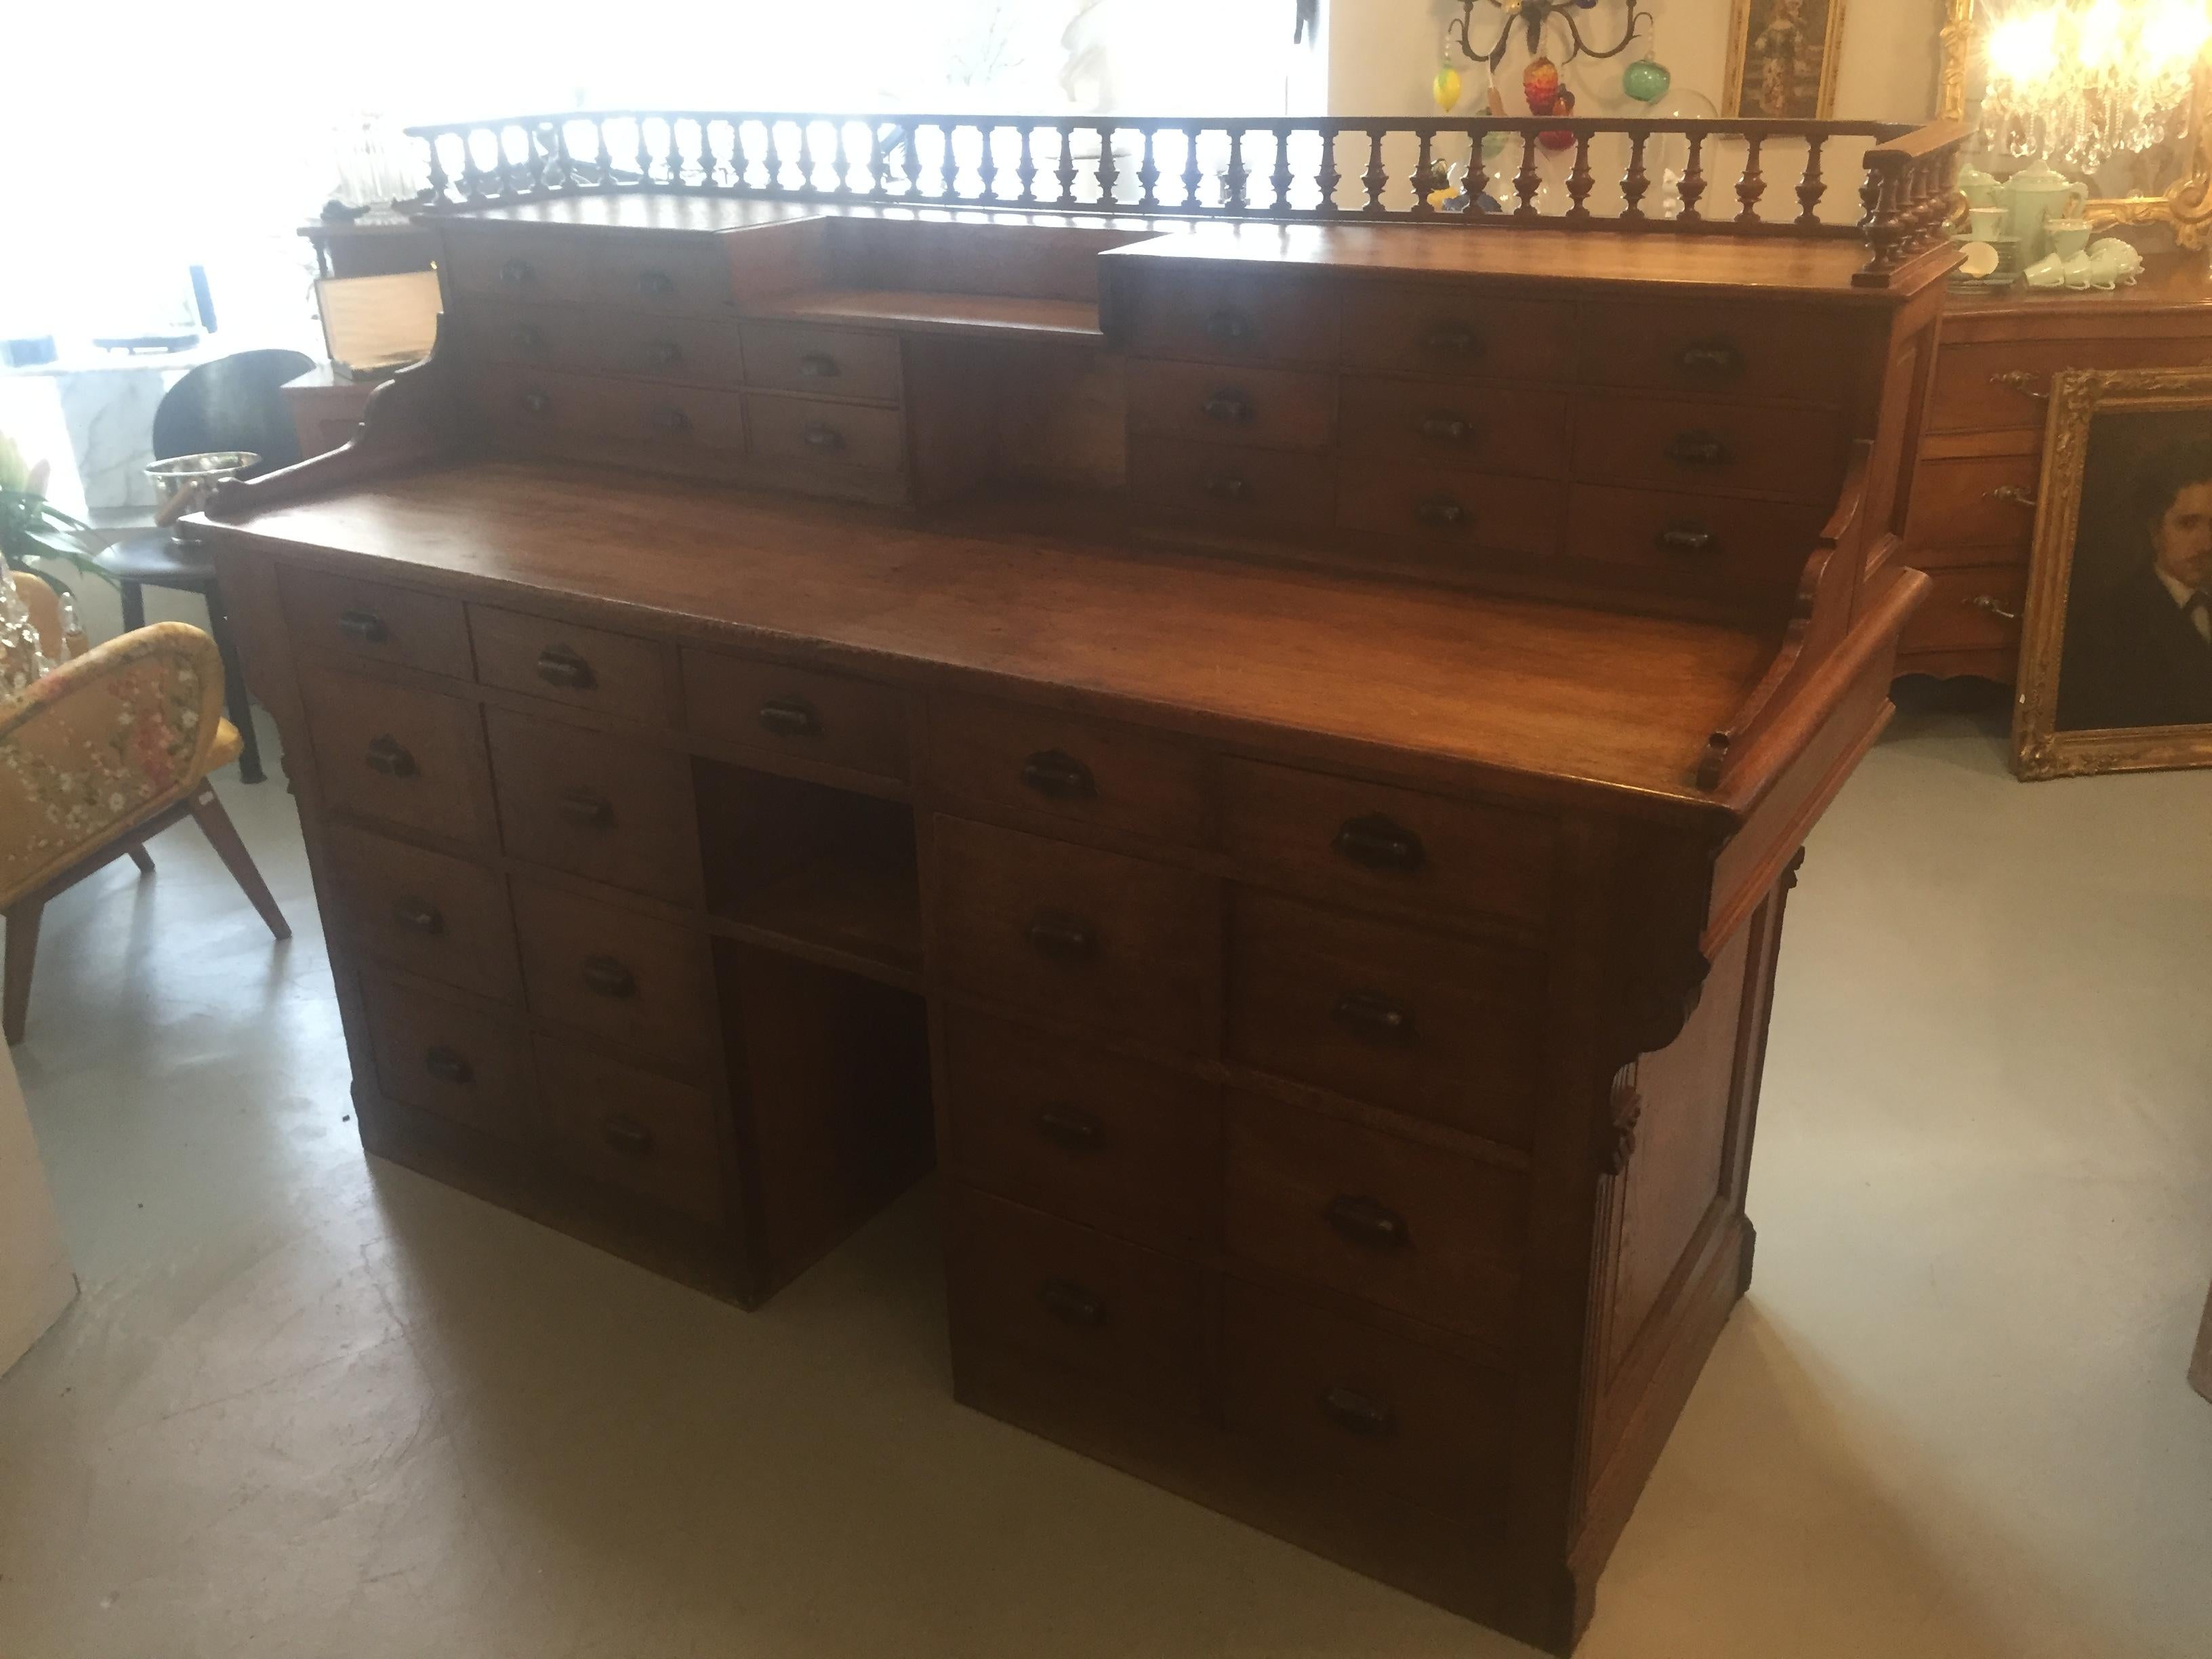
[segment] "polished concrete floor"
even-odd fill
[[[276,950],[188,828],[159,843],[151,880],[113,869],[54,907],[20,1066],[85,1289],[76,1306],[0,1387],[0,1654],[6,1659],[189,1659],[246,1655],[654,1659],[678,1656],[1510,1656],[1528,1650],[953,1405],[949,1396],[930,1191],[924,1188],[756,1316],[726,1308],[361,1154],[347,1115],[345,1063],[286,797],[222,786],[301,933]],[[2183,1380],[2212,1257],[2212,773],[2015,786],[1989,720],[1935,712],[1903,717],[1819,831],[1790,911],[1753,1186],[1759,1278],[1705,1372],[1604,1580],[1586,1659],[2102,1659],[2212,1653],[2212,1409]]]

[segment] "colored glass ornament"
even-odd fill
[[[1555,101],[1561,90],[1559,73],[1556,65],[1547,57],[1539,56],[1530,59],[1524,69],[1522,78],[1524,94],[1532,114],[1541,115],[1553,113]]]
[[[1625,95],[1638,103],[1651,104],[1664,96],[1671,86],[1671,72],[1656,59],[1648,57],[1628,64],[1623,72],[1622,90]]]

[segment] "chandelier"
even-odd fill
[[[2186,125],[2193,75],[2212,32],[2206,0],[1987,0],[1990,20],[1986,35],[1986,85],[1981,109],[1981,134],[1989,153],[2023,159],[2038,156],[2089,173],[2116,155],[2142,150],[2179,136]]]

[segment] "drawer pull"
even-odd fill
[[[635,995],[637,984],[633,970],[618,960],[606,955],[594,955],[586,958],[582,969],[582,981],[586,988],[595,994],[612,999],[626,999]]]
[[[1716,545],[1716,537],[1711,530],[1701,524],[1686,521],[1670,525],[1658,532],[1655,538],[1655,544],[1663,551],[1695,554],[1708,552]]]
[[[359,610],[349,610],[341,612],[337,619],[339,632],[358,643],[374,645],[387,642],[390,632],[384,621],[374,613]]]
[[[819,422],[809,422],[802,429],[802,441],[809,447],[819,453],[831,453],[842,451],[845,447],[845,437],[839,429]]]
[[[364,758],[369,769],[394,779],[406,779],[417,775],[418,768],[411,753],[389,735],[380,735],[368,744]]]
[[[542,349],[545,343],[544,336],[537,326],[525,322],[514,325],[510,333],[511,341],[518,349],[533,352]]]
[[[1982,594],[1967,602],[1970,606],[2002,622],[2017,623],[2021,618],[2021,612],[2007,608],[1993,595]]]
[[[1201,411],[1207,419],[1217,422],[1232,424],[1248,423],[1255,416],[1251,405],[1240,395],[1231,392],[1221,392],[1204,401],[1200,406]]]
[[[1419,423],[1419,430],[1421,436],[1432,441],[1460,443],[1467,441],[1474,432],[1471,423],[1459,416],[1444,414],[1436,414],[1425,418]]]
[[[1413,1033],[1413,1012],[1407,1005],[1374,991],[1356,990],[1342,994],[1333,1006],[1332,1017],[1361,1039],[1377,1044],[1404,1045],[1411,1042]]]
[[[1026,927],[1025,936],[1031,946],[1042,954],[1060,960],[1083,960],[1094,957],[1097,947],[1097,936],[1088,923],[1065,912],[1047,911],[1037,914]]]
[[[2037,401],[2048,401],[2049,391],[2039,385],[2039,377],[2031,372],[2023,370],[2011,370],[1991,373],[1988,382],[1994,387],[2012,391]]]
[[[1337,852],[1356,863],[1370,868],[1410,872],[1420,867],[1425,860],[1425,848],[1419,836],[1381,814],[1369,814],[1344,822],[1331,843]]]
[[[1252,489],[1248,480],[1240,476],[1224,473],[1209,475],[1201,482],[1201,488],[1206,495],[1218,500],[1236,502],[1248,501],[1252,496]]]
[[[1668,441],[1665,450],[1667,458],[1680,464],[1702,465],[1724,465],[1731,458],[1730,447],[1717,435],[1705,431],[1692,431],[1679,434]]]
[[[442,934],[444,927],[442,915],[434,905],[418,897],[403,896],[392,902],[391,913],[395,923],[404,929],[428,938]]]
[[[1743,354],[1731,343],[1724,340],[1709,340],[1693,343],[1681,352],[1678,362],[1683,368],[1693,373],[1719,376],[1732,375],[1741,372],[1744,366]]]
[[[543,392],[532,391],[524,392],[518,399],[520,406],[527,412],[536,415],[542,415],[550,411],[551,399]]]
[[[1470,516],[1467,508],[1461,503],[1448,497],[1436,497],[1419,502],[1414,508],[1414,518],[1422,525],[1434,528],[1447,528],[1464,524]]]
[[[1057,800],[1096,799],[1097,793],[1094,777],[1089,767],[1080,760],[1056,749],[1032,753],[1023,763],[1020,777],[1024,786],[1047,798]]]
[[[1325,1389],[1318,1398],[1322,1413],[1339,1427],[1363,1437],[1381,1437],[1393,1434],[1396,1428],[1395,1413],[1391,1407],[1343,1385],[1336,1385]]]
[[[1206,319],[1204,327],[1207,337],[1221,343],[1241,343],[1254,339],[1257,331],[1253,320],[1246,314],[1232,309],[1214,311]]]
[[[588,661],[568,647],[556,645],[544,648],[536,659],[535,671],[540,678],[555,686],[573,690],[588,690],[595,688],[595,675]]]
[[[432,1077],[441,1081],[457,1085],[466,1085],[473,1080],[472,1068],[465,1057],[455,1049],[439,1044],[428,1049],[423,1057],[424,1070]]]
[[[821,724],[817,712],[811,704],[799,697],[776,696],[763,702],[757,713],[757,722],[768,732],[782,738],[808,737],[820,734]]]
[[[2015,505],[2031,512],[2035,511],[2038,506],[2038,498],[2033,493],[2017,485],[2007,483],[1996,486],[1987,492],[1988,498],[1993,501]]]
[[[1053,1277],[1043,1281],[1039,1287],[1039,1300],[1048,1312],[1068,1323],[1096,1328],[1106,1324],[1106,1309],[1103,1301],[1095,1293],[1071,1280]]]
[[[683,353],[679,345],[673,341],[656,340],[648,343],[645,348],[645,355],[651,366],[665,368],[675,368],[682,362]]]
[[[562,792],[556,800],[562,816],[571,823],[580,828],[606,829],[612,825],[614,816],[611,804],[602,796],[590,789],[576,788]]]
[[[1085,1152],[1097,1150],[1103,1139],[1103,1126],[1098,1119],[1072,1106],[1048,1105],[1038,1110],[1036,1125],[1042,1136],[1073,1152]]]
[[[641,1156],[650,1153],[653,1146],[653,1136],[647,1127],[629,1117],[618,1115],[606,1118],[602,1123],[602,1136],[607,1144],[617,1151],[631,1156]]]
[[[827,379],[840,377],[842,369],[836,359],[826,354],[816,352],[802,355],[798,361],[798,369],[802,377]]]
[[[1377,1249],[1394,1249],[1406,1247],[1410,1242],[1408,1231],[1402,1216],[1370,1197],[1341,1194],[1329,1201],[1325,1212],[1328,1220],[1345,1237],[1358,1243]]]
[[[499,269],[498,280],[503,286],[520,287],[530,282],[533,275],[532,268],[528,262],[519,258],[511,258],[505,261]]]
[[[653,409],[647,416],[647,423],[653,429],[664,434],[679,434],[690,428],[691,419],[683,410],[672,405],[661,405]]]
[[[642,295],[665,297],[672,295],[676,289],[676,283],[667,273],[656,270],[646,270],[639,274],[636,280],[637,289]]]
[[[1480,356],[1481,349],[1481,338],[1474,329],[1464,325],[1443,325],[1431,331],[1425,337],[1423,343],[1427,349],[1450,353],[1463,357]]]

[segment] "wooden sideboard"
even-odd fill
[[[2054,294],[2025,289],[1999,297],[1951,298],[1937,350],[1935,387],[1921,446],[1904,557],[1931,576],[1932,590],[1900,642],[1899,672],[1982,678],[2010,684],[2014,678],[2037,504],[2051,377],[2063,369],[2185,368],[2212,365],[2212,287],[2201,254],[2157,260],[2136,285],[2107,292]]]
[[[448,303],[437,353],[376,394],[363,434],[337,453],[225,492],[201,521],[285,750],[328,933],[365,1146],[751,1306],[937,1164],[957,1397],[1560,1653],[1580,1634],[1606,1558],[1752,1265],[1745,1192],[1784,902],[1806,833],[1885,724],[1896,642],[1926,583],[1896,556],[1942,292],[1934,184],[1881,258],[1837,238],[1211,222],[883,206],[669,188],[559,191],[433,212]]]

